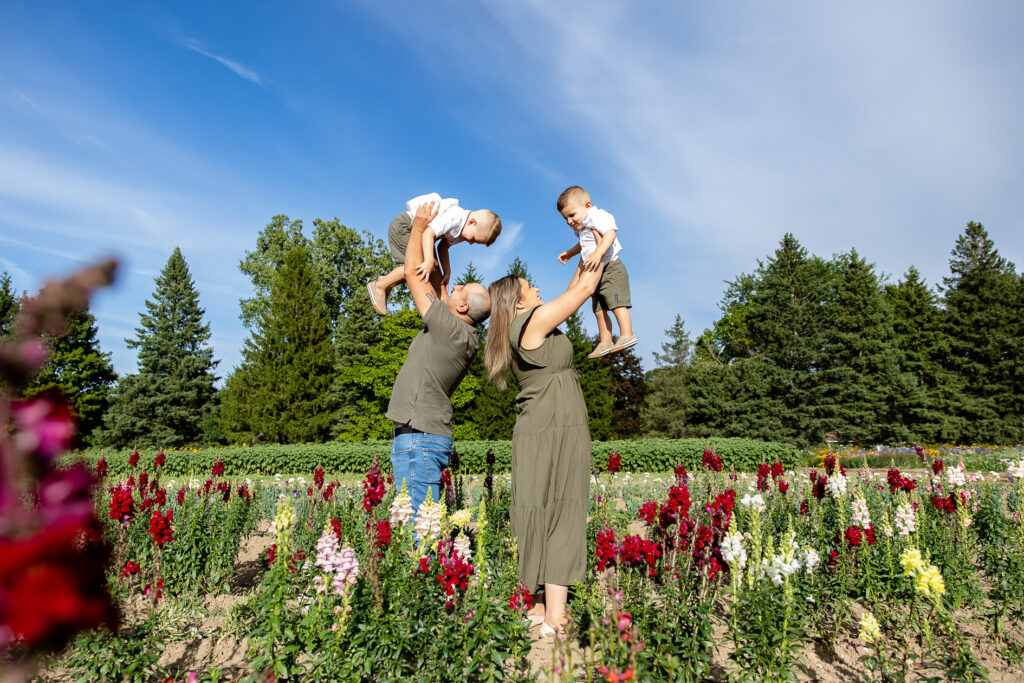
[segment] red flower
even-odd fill
[[[860,545],[862,538],[861,528],[854,526],[846,528],[845,537],[849,548],[853,548]]]
[[[607,528],[597,534],[597,545],[595,555],[597,562],[596,568],[598,572],[602,571],[611,566],[615,566],[617,551],[614,537],[614,533],[611,528]]]
[[[723,470],[723,463],[720,457],[716,453],[706,448],[702,457],[702,465],[709,471],[717,471],[719,472]]]
[[[808,502],[805,500],[800,503],[800,514],[805,515],[809,515],[810,512]]]
[[[419,566],[417,571],[424,573],[429,573],[431,564],[430,559],[426,557],[419,558]]]
[[[110,490],[111,494],[111,500],[109,504],[109,515],[111,519],[123,524],[129,524],[135,515],[134,508],[134,501],[131,490],[125,487],[120,486]]]
[[[688,477],[686,469],[682,463],[679,463],[674,469],[674,474],[676,482],[680,484],[687,484]]]
[[[936,459],[932,464],[933,473],[938,476],[942,472],[944,468],[944,462],[940,459]]]
[[[824,459],[824,468],[827,475],[831,476],[834,472],[836,465],[836,456],[830,452]]]
[[[249,501],[251,497],[250,492],[245,484],[242,484],[237,487],[237,493],[238,497],[242,498],[247,501]]]
[[[164,466],[166,461],[166,457],[163,451],[161,449],[156,455],[153,463],[154,469],[158,469]]]
[[[441,572],[437,577],[438,582],[442,585],[447,596],[451,597],[455,595],[456,590],[465,591],[468,586],[468,579],[473,573],[473,565],[463,559],[459,553],[453,552],[449,554],[439,554],[438,561]]]
[[[109,548],[102,544],[90,544],[81,550],[76,550],[76,540],[93,525],[92,521],[84,522],[80,519],[68,519],[49,526],[33,536],[18,540],[0,540],[0,650],[5,649],[11,636],[22,639],[30,647],[61,648],[79,631],[93,628],[104,623],[116,627],[119,620],[118,612],[107,591],[105,573],[109,558]]]
[[[619,553],[623,566],[642,567],[646,564],[649,576],[657,576],[657,562],[662,553],[659,544],[654,541],[644,539],[639,536],[627,535],[624,540]]]
[[[866,540],[869,545],[875,545],[876,543],[875,531],[874,530],[873,525],[869,525],[864,534]]]
[[[785,481],[780,478],[777,482],[779,492],[784,494],[789,490],[789,484]]]
[[[136,562],[130,560],[126,562],[126,563],[121,572],[122,576],[127,577],[140,573],[141,571],[140,565]]]
[[[341,521],[337,518],[332,518],[331,521],[332,530],[340,543],[342,542],[342,526]]]
[[[533,598],[528,588],[520,582],[519,586],[512,594],[509,599],[509,610],[525,613],[533,606]]]
[[[212,466],[211,475],[215,477],[219,476],[223,476],[225,473],[225,467],[222,459],[218,459]]]
[[[137,466],[140,460],[140,456],[137,449],[132,451],[132,452],[129,456],[129,465],[133,468]]]
[[[777,461],[772,464],[771,469],[771,476],[776,479],[784,474],[784,468],[781,462]]]
[[[187,486],[183,486],[179,488],[176,495],[177,503],[179,507],[183,505],[187,494],[189,490]]]
[[[902,476],[899,470],[895,468],[891,468],[888,472],[888,483],[891,492],[902,491],[908,492],[916,488],[916,481]]]
[[[156,587],[156,599],[158,600],[162,599],[162,591],[164,588],[164,583],[163,578],[159,578],[157,582]],[[143,591],[145,595],[149,595],[152,591],[152,587],[150,583],[146,583],[144,587]]]
[[[630,667],[620,672],[617,666],[609,667],[601,664],[597,669],[605,678],[608,683],[618,683],[624,681],[631,680],[635,673],[635,669]]]
[[[321,489],[324,485],[324,481],[325,477],[323,468],[319,466],[314,470],[314,483],[317,489]]]
[[[105,457],[101,456],[96,464],[96,474],[98,478],[102,478],[106,475],[108,468],[108,464]]]
[[[386,490],[385,482],[382,476],[380,468],[375,459],[363,482],[364,494],[362,506],[365,511],[370,512],[382,501]]]
[[[145,490],[149,482],[149,476],[147,472],[141,471],[138,477],[138,487],[140,491]]]
[[[158,510],[154,510],[150,520],[149,533],[152,535],[153,541],[159,548],[165,544],[173,541],[173,530],[171,526],[173,519],[173,510],[167,510],[162,517]]]
[[[389,547],[392,539],[392,532],[390,524],[388,520],[381,520],[377,522],[376,535],[376,546],[379,548],[384,548]]]
[[[656,502],[652,500],[649,500],[642,505],[639,511],[638,518],[644,520],[648,526],[652,526],[658,514],[658,506]]]
[[[812,489],[812,495],[817,499],[822,499],[825,497],[827,478],[828,477],[822,476],[815,479]]]
[[[162,488],[155,491],[155,497],[156,505],[160,507],[165,507],[166,505],[167,494],[166,489]]]
[[[621,458],[617,451],[613,449],[608,458],[607,468],[610,473],[614,474],[618,472],[621,466]]]

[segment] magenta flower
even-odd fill
[[[19,432],[15,437],[17,445],[24,451],[36,453],[49,461],[70,448],[75,430],[75,425],[72,410],[68,405],[45,396],[30,401],[14,403],[12,409],[19,426]]]

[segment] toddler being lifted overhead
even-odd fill
[[[423,246],[424,262],[417,269],[417,276],[427,281],[435,265],[435,241],[437,241],[437,262],[441,267],[442,284],[447,285],[450,277],[449,247],[460,242],[490,246],[501,233],[502,226],[500,218],[493,211],[482,209],[471,211],[460,207],[457,199],[451,198],[442,199],[437,192],[417,197],[406,202],[407,211],[401,213],[392,220],[388,232],[389,246],[397,267],[384,276],[368,283],[367,287],[373,307],[381,316],[387,313],[387,297],[392,288],[405,280],[403,266],[413,219],[417,208],[422,204],[433,202],[439,209],[437,216],[429,223],[423,234]]]
[[[604,267],[597,289],[592,298],[593,309],[597,319],[599,331],[599,343],[587,357],[594,358],[622,351],[637,344],[638,340],[633,334],[630,312],[631,305],[628,273],[618,254],[622,248],[617,236],[618,229],[613,215],[592,205],[591,197],[582,187],[572,186],[562,192],[557,201],[557,208],[579,240],[577,244],[559,255],[558,260],[564,264],[577,254],[581,255],[575,278],[584,270],[591,271]],[[613,344],[611,324],[608,310],[615,316],[620,332],[618,339]]]

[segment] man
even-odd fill
[[[413,223],[404,265],[406,281],[425,326],[410,344],[408,356],[397,377],[386,415],[395,422],[391,458],[396,484],[400,489],[404,478],[415,511],[423,503],[429,487],[435,497],[439,494],[442,470],[449,465],[453,437],[451,396],[460,383],[477,351],[478,341],[475,327],[490,315],[490,299],[486,288],[478,283],[454,286],[449,294],[436,269],[428,280],[422,280],[415,271],[424,260],[422,234],[428,223],[437,213],[437,207],[430,203],[418,207]]]

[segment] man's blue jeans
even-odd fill
[[[400,492],[404,478],[414,511],[418,512],[420,505],[426,500],[428,488],[431,492],[431,500],[440,500],[441,471],[449,465],[452,446],[452,438],[424,433],[411,433],[397,435],[392,443],[391,458],[396,488]]]

